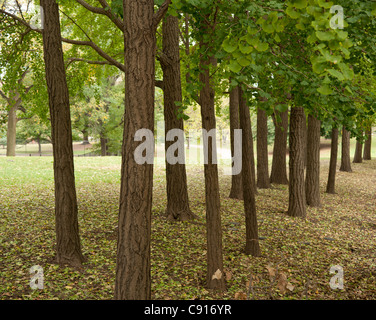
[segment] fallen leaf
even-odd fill
[[[213,274],[212,279],[213,280],[215,279],[220,280],[222,276],[222,273],[220,269],[219,269]]]
[[[238,300],[247,300],[247,295],[245,293],[241,292],[237,292],[236,294],[235,292],[235,299]]]

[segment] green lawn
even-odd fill
[[[368,161],[362,164],[353,164],[353,174],[337,172],[337,195],[328,195],[324,193],[328,170],[326,156],[323,155],[321,175],[322,208],[308,208],[308,216],[306,220],[295,219],[287,216],[288,196],[288,186],[276,186],[268,190],[260,190],[256,198],[257,203],[260,241],[262,257],[258,258],[248,257],[242,253],[245,228],[242,202],[228,198],[231,181],[231,176],[220,175],[223,236],[224,265],[227,282],[227,292],[220,294],[206,290],[204,285],[206,272],[205,205],[203,166],[191,165],[187,167],[191,208],[198,216],[196,223],[174,223],[164,220],[164,210],[166,203],[163,158],[158,159],[155,171],[152,236],[152,294],[154,299],[244,299],[249,293],[250,278],[255,286],[253,298],[294,299],[376,299],[376,258],[375,254],[376,212],[375,186],[376,182],[376,161]],[[121,157],[75,157],[80,229],[83,251],[88,260],[80,270],[57,266],[53,263],[54,249],[54,211],[52,157],[20,157],[12,158],[0,157],[0,285],[0,299],[112,299],[116,258],[117,221],[120,183]],[[328,271],[332,265],[340,265],[344,268],[345,280],[345,290],[332,290],[328,284],[332,276]],[[29,268],[38,264],[44,268],[44,289],[33,291],[29,285],[30,279]],[[278,280],[268,289],[270,272],[278,266],[280,278],[286,277],[290,289],[284,291]]]

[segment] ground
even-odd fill
[[[191,208],[199,216],[195,222],[176,223],[167,221],[163,215],[166,203],[164,170],[163,161],[158,161],[155,170],[152,235],[152,299],[376,299],[376,237],[376,160],[353,165],[353,173],[337,172],[337,195],[324,194],[328,171],[328,150],[322,150],[321,195],[323,204],[321,208],[308,208],[306,221],[286,216],[288,204],[288,186],[275,186],[268,190],[260,190],[256,198],[260,241],[262,257],[256,258],[243,254],[245,226],[242,201],[228,199],[231,181],[231,176],[220,175],[220,183],[223,237],[224,273],[227,281],[227,292],[219,293],[205,289],[206,262],[204,177],[202,166],[188,165],[188,179]],[[54,214],[52,157],[20,157],[12,158],[0,157],[0,278],[0,299],[112,299],[114,286],[116,255],[118,200],[120,185],[120,157],[96,158],[75,158],[77,189],[79,204],[79,220],[83,251],[88,260],[81,269],[74,269],[54,264]],[[44,290],[34,290],[30,288],[30,267],[40,264],[44,272]],[[330,285],[331,277],[338,275],[329,273],[332,266],[341,266],[344,273],[344,289],[332,289]]]

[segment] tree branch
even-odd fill
[[[171,4],[171,0],[165,0],[165,2],[159,7],[158,11],[154,14],[153,21],[153,25],[155,30],[156,30],[161,20],[162,20],[168,9],[170,4]]]
[[[111,10],[110,6],[108,5],[106,1],[100,0],[99,1],[101,4],[103,8],[92,6],[86,2],[82,0],[76,0],[77,4],[78,3],[88,10],[94,13],[104,15],[108,17],[123,33],[124,29],[124,25],[122,21],[122,20],[115,16]]]

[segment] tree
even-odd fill
[[[343,126],[342,133],[342,140],[341,147],[342,145],[341,162],[340,171],[348,172],[352,172],[351,166],[350,153],[350,132],[345,128],[347,127]]]
[[[371,155],[372,139],[372,127],[368,129],[367,129],[365,133],[366,137],[366,140],[364,144],[364,148],[363,159],[366,160],[370,160],[372,159]]]
[[[171,1],[166,0],[154,14],[154,1],[150,0],[141,2],[136,0],[123,0],[124,11],[125,85],[125,96],[124,135],[122,151],[122,159],[118,238],[115,287],[115,300],[151,299],[151,265],[150,256],[151,218],[153,183],[153,164],[148,161],[140,165],[135,158],[135,152],[140,143],[139,141],[142,137],[139,131],[145,129],[149,132],[154,132],[154,105],[155,83],[156,31],[159,23],[166,12]]]
[[[267,116],[266,111],[258,108],[257,113],[257,187],[260,188],[266,189],[270,187],[269,169],[268,154],[268,137]]]
[[[338,144],[338,138],[339,132],[338,128],[334,125],[332,129],[331,136],[331,151],[329,169],[328,180],[327,185],[326,192],[330,194],[335,194],[335,179],[337,167]]]
[[[299,217],[306,218],[306,197],[304,181],[304,166],[305,141],[303,132],[304,132],[305,121],[304,108],[295,106],[291,108],[290,123],[289,148],[290,152],[289,165],[289,202],[288,215],[295,217]]]
[[[44,20],[43,39],[44,57],[46,72],[46,81],[48,89],[52,136],[54,165],[55,197],[56,241],[56,260],[58,264],[81,265],[84,260],[81,249],[78,221],[78,213],[74,169],[69,96],[64,64],[60,28],[58,4],[54,1],[41,0],[41,5],[44,11]]]
[[[238,85],[230,90],[229,105],[230,134],[231,146],[231,156],[234,157],[235,147],[235,130],[240,129],[239,120],[239,91],[240,89]],[[231,174],[231,188],[229,198],[243,200],[242,174],[241,173],[237,174]]]
[[[259,244],[258,229],[255,199],[255,177],[252,173],[251,148],[251,144],[254,142],[250,139],[251,133],[251,128],[250,113],[242,88],[239,91],[239,96],[240,100],[239,105],[240,127],[243,135],[242,140],[242,175],[244,207],[246,231],[246,238],[245,253],[250,254],[257,257],[261,255]]]
[[[274,114],[272,115],[275,128],[275,136],[273,152],[272,169],[271,168],[270,182],[277,184],[288,184],[286,165],[287,140],[288,132],[288,110],[278,114],[279,122]]]
[[[308,206],[317,207],[321,206],[320,195],[320,148],[321,128],[320,126],[321,122],[314,115],[310,114],[308,116],[307,141],[307,155],[306,178],[306,198]]]
[[[363,157],[362,159],[363,145],[362,141],[358,138],[356,141],[356,145],[355,152],[354,156],[353,163],[362,163]]]
[[[159,59],[163,72],[164,112],[166,133],[177,129],[183,132],[184,128],[183,118],[179,111],[179,106],[182,102],[181,74],[180,65],[179,28],[179,22],[178,18],[168,14],[164,19],[162,25],[162,31],[163,53],[159,55]],[[187,181],[186,168],[185,163],[170,164],[166,156],[166,172],[167,202],[166,215],[169,220],[192,220],[195,216],[189,207],[189,203]],[[167,150],[175,141],[167,141],[167,135],[165,135],[165,150],[167,156]],[[185,158],[185,153],[178,156]]]

